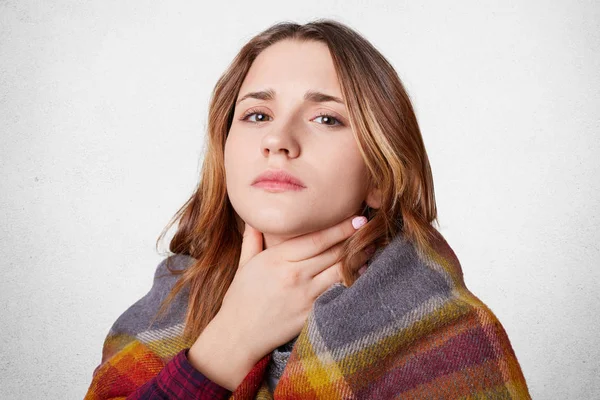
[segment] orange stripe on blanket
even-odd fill
[[[164,366],[163,361],[138,341],[133,341],[99,367],[94,376],[87,394],[84,400],[91,400],[120,397],[125,397],[130,394],[146,382],[158,374]]]

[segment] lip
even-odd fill
[[[252,184],[254,186],[276,191],[293,190],[301,190],[305,188],[304,183],[299,179],[283,170],[268,170],[256,177]]]

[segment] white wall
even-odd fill
[[[598,344],[599,261],[599,134],[600,8],[597,2],[553,1],[441,2],[319,1],[283,2],[126,2],[110,0],[91,2],[0,1],[0,253],[3,258],[0,283],[0,398],[83,398],[101,354],[102,341],[114,319],[149,289],[154,269],[162,257],[153,250],[156,237],[196,185],[210,92],[220,74],[245,41],[274,22],[286,19],[304,22],[317,17],[333,17],[359,30],[381,50],[397,69],[414,102],[433,169],[442,231],[461,261],[467,284],[498,316],[509,334],[534,399],[591,399],[600,397],[600,352]]]

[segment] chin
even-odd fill
[[[254,212],[242,219],[264,234],[288,238],[298,236],[311,231],[311,226],[306,222],[310,221],[310,216],[303,217],[297,213],[291,215],[281,212],[269,212],[265,209],[260,212]]]
[[[306,229],[305,225],[294,219],[290,220],[289,218],[255,218],[256,220],[254,227],[265,234],[280,236],[296,236],[302,234]]]

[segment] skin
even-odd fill
[[[380,208],[380,191],[366,186],[367,169],[349,124],[349,116],[346,106],[333,101],[317,102],[304,99],[305,92],[310,90],[324,93],[343,100],[338,78],[329,50],[325,44],[313,41],[303,42],[287,39],[271,45],[256,58],[243,82],[236,102],[248,93],[272,89],[276,93],[272,99],[247,98],[236,104],[233,121],[225,145],[225,164],[228,195],[234,209],[241,220],[263,233],[265,249],[297,236],[331,227],[354,214],[359,214],[363,200],[372,208]],[[300,179],[306,187],[300,191],[271,192],[251,185],[255,177],[268,169],[283,169]],[[321,112],[334,118],[321,117]]]

